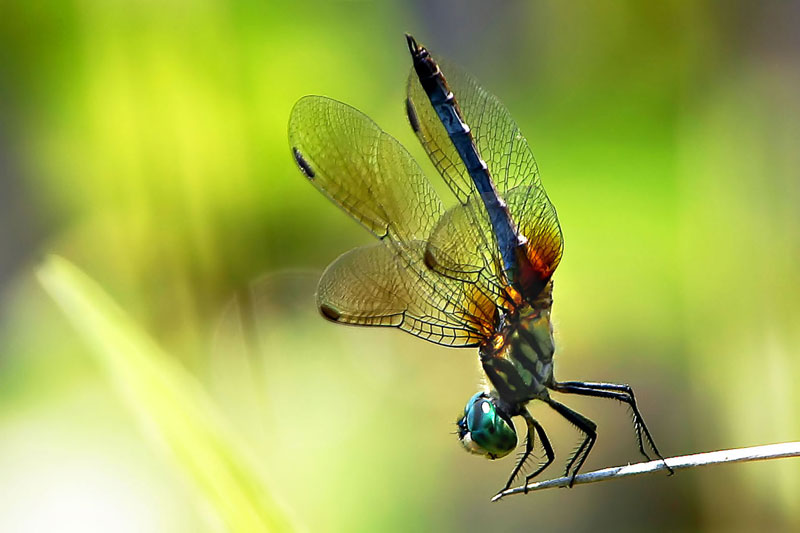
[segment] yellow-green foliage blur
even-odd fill
[[[461,64],[507,105],[532,147],[563,228],[566,252],[555,276],[556,377],[631,383],[661,452],[672,455],[800,439],[800,119],[800,11],[794,2],[340,2],[70,0],[35,2],[7,0],[0,7],[0,531],[413,531],[800,530],[800,464],[796,459],[718,467],[538,493],[490,505],[489,498],[503,485],[515,459],[490,462],[464,453],[456,441],[454,422],[481,379],[475,350],[442,349],[394,330],[349,328],[328,324],[316,313],[313,294],[321,270],[340,253],[370,240],[368,234],[306,183],[292,162],[286,132],[289,110],[303,94],[325,94],[360,108],[410,149],[439,189],[441,184],[405,121],[403,95],[410,62],[403,33],[410,32],[434,52]],[[585,470],[639,460],[628,412],[613,401],[561,398],[599,424],[599,439]],[[533,413],[548,430],[558,458],[543,477],[559,476],[579,434],[544,405],[534,405]]]

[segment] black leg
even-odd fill
[[[555,384],[554,389],[560,392],[578,394],[596,397],[615,399],[629,405],[633,411],[634,415],[634,425],[636,433],[637,443],[640,451],[647,460],[651,459],[644,448],[642,436],[642,426],[646,427],[636,405],[631,386],[606,383],[594,383],[569,381],[571,382],[561,382]],[[658,449],[652,444],[652,440],[647,432],[648,441],[658,455]],[[608,391],[623,391],[621,392],[606,392]]]
[[[567,463],[564,476],[569,476],[572,469],[569,487],[572,487],[575,477],[588,456],[597,438],[596,428],[596,424],[591,420],[562,404],[552,399],[548,399],[547,402],[550,406],[585,434],[585,438],[573,454]]]
[[[528,493],[528,485],[531,480],[549,466],[554,461],[555,455],[553,449],[545,432],[542,426],[534,419],[532,417],[526,409],[522,414],[528,423],[534,426],[542,444],[547,458],[545,462],[540,465],[534,472],[526,476],[525,480],[524,493]]]
[[[527,431],[525,447],[525,451],[518,461],[509,478],[506,485],[500,492],[508,490],[521,470],[533,450],[535,437],[534,432],[538,423],[532,418],[527,409],[523,408],[521,414],[525,420],[527,425]]]
[[[643,432],[648,444],[659,459],[664,460],[655,443],[638,408],[632,388],[625,384],[568,381],[555,383],[552,389],[559,392],[614,399],[629,405],[634,415],[634,426],[639,450],[643,456],[649,460],[651,459],[644,447],[642,435]],[[670,474],[674,473],[672,469],[667,465]]]

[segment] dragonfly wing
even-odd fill
[[[289,138],[295,159],[303,172],[314,186],[381,240],[387,237],[399,242],[426,238],[432,227],[443,212],[442,202],[415,161],[400,143],[383,131],[368,117],[351,106],[325,97],[308,96],[299,100],[291,112],[289,124]]]
[[[533,185],[521,185],[507,191],[504,195],[509,211],[518,228],[519,232],[527,238],[526,252],[533,268],[540,282],[540,286],[544,287],[552,276],[560,261],[563,251],[563,239],[555,208],[549,201],[543,202],[534,200],[541,189]]]
[[[419,264],[420,269],[408,268],[407,258],[397,258],[397,250],[380,243],[352,250],[342,255],[326,269],[318,286],[317,303],[323,315],[332,320],[346,324],[397,327],[414,335],[434,343],[451,346],[476,346],[491,333],[494,305],[491,301],[475,299],[465,306],[464,284],[456,280],[448,280]],[[447,294],[458,294],[458,301],[451,301]],[[430,279],[420,283],[418,272]],[[416,246],[421,251],[425,244],[420,242]],[[440,290],[447,284],[451,285],[450,290]]]
[[[480,200],[473,198],[465,206],[458,205],[448,210],[435,227],[429,239],[425,259],[427,266],[447,277],[468,281],[478,287],[489,287],[486,297],[496,296],[495,301],[498,306],[502,306],[504,291],[500,284],[502,268],[499,256],[488,252],[483,243],[490,238],[491,228],[488,222],[477,225],[473,222],[473,214],[480,204]],[[519,232],[527,238],[526,251],[542,288],[549,281],[560,260],[563,248],[555,211],[550,203],[530,203],[529,198],[534,192],[531,186],[522,185],[506,192],[505,197],[510,214],[517,223]]]
[[[473,77],[449,61],[441,60],[439,65],[458,104],[464,120],[469,127],[479,153],[487,165],[498,192],[502,193],[523,184],[535,186],[541,189],[538,167],[528,144],[506,107],[500,102],[498,98],[481,87]],[[430,102],[415,73],[412,68],[407,85],[407,112],[412,126],[431,160],[461,203],[465,203],[474,190],[471,179]]]
[[[502,300],[503,290],[502,284],[503,268],[499,255],[486,246],[486,242],[491,242],[492,232],[490,222],[484,217],[480,217],[481,206],[479,198],[473,198],[465,205],[457,205],[448,210],[441,218],[431,233],[425,254],[425,260],[428,267],[448,278],[464,280],[486,289],[487,296],[496,295],[498,303]]]
[[[314,186],[382,241],[378,246],[354,251],[343,256],[329,267],[320,284],[320,308],[329,319],[352,324],[396,326],[433,342],[455,345],[476,343],[475,337],[451,331],[437,333],[430,326],[478,331],[489,311],[478,290],[467,281],[449,279],[429,269],[424,262],[425,244],[429,235],[444,212],[440,199],[417,164],[400,143],[383,131],[367,116],[346,104],[323,97],[311,96],[300,99],[292,111],[289,122],[289,137],[296,163]]]

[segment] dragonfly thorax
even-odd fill
[[[532,305],[526,305],[503,316],[498,323],[495,333],[480,349],[480,357],[483,368],[494,392],[503,402],[512,406],[517,406],[536,398],[543,399],[548,397],[546,386],[553,382],[553,365],[554,343],[552,325],[550,319],[551,301],[550,297],[551,287],[549,283],[541,297]]]

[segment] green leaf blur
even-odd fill
[[[165,447],[171,458],[190,478],[229,531],[246,532],[292,530],[256,474],[257,468],[242,455],[241,447],[196,381],[140,331],[94,282],[67,261],[51,256],[38,272],[40,282],[91,347],[99,362],[147,434],[151,433],[155,445]]]

